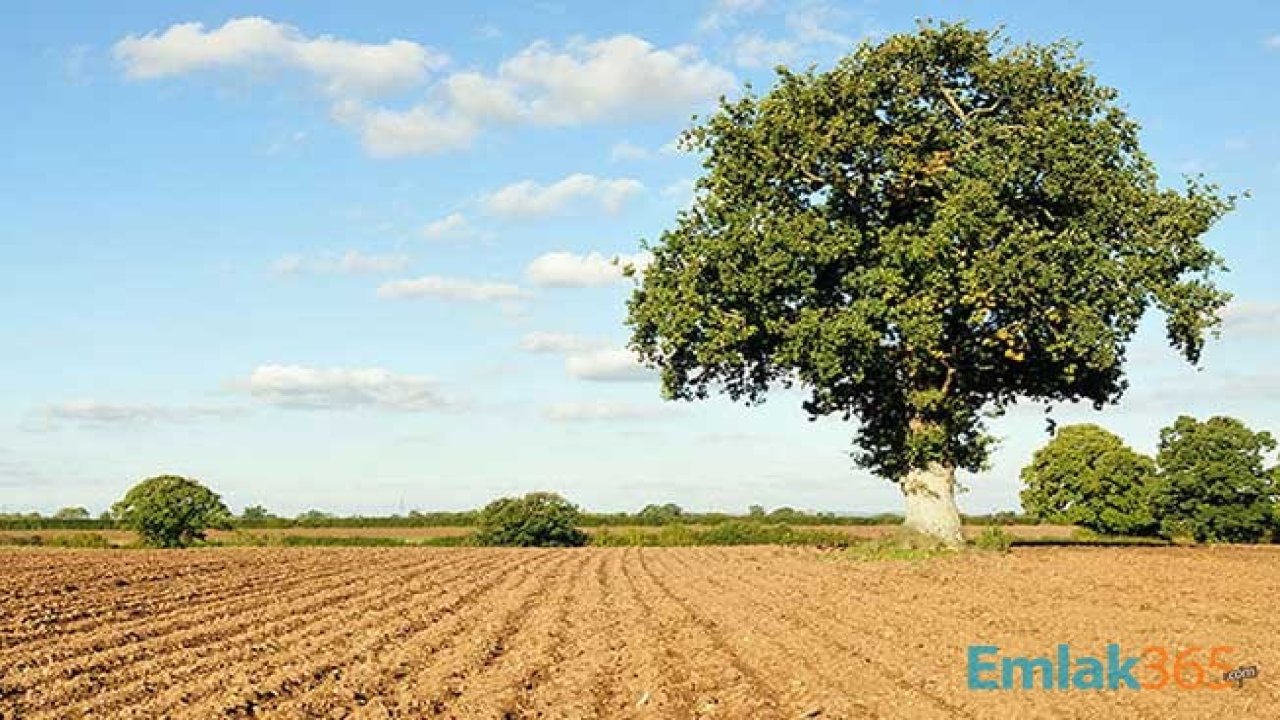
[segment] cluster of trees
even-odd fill
[[[1103,534],[1194,538],[1198,542],[1259,542],[1280,535],[1280,466],[1267,467],[1268,457],[1278,444],[1268,432],[1254,432],[1238,419],[1218,416],[1202,421],[1184,415],[1160,432],[1159,446],[1154,458],[1138,453],[1111,432],[1092,424],[1063,427],[1022,472],[1022,504],[1028,513],[1048,521],[1078,525]]]

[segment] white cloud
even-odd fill
[[[650,151],[646,148],[634,144],[627,141],[622,141],[613,145],[610,151],[610,158],[614,161],[623,161],[644,159],[650,156]]]
[[[408,40],[392,40],[382,44],[367,44],[325,36],[309,37],[296,28],[261,17],[242,17],[210,30],[198,22],[176,24],[163,31],[125,37],[115,44],[114,53],[130,79],[148,80],[216,69],[262,74],[291,70],[317,77],[332,102],[331,117],[356,132],[369,155],[385,158],[442,153],[469,147],[484,128],[500,124],[573,125],[596,121],[650,119],[688,113],[735,88],[734,75],[700,57],[693,46],[659,48],[638,37],[624,34],[593,41],[574,39],[561,48],[540,40],[501,62],[493,73],[462,70],[428,85],[420,101],[397,108],[369,104],[371,97],[423,86],[449,59],[438,51]]]
[[[625,282],[624,268],[629,266],[642,273],[652,260],[652,254],[643,251],[629,255],[606,256],[597,252],[581,255],[568,252],[553,252],[544,254],[534,259],[526,269],[526,276],[530,282],[539,287],[573,288],[598,287]]]
[[[834,29],[842,24],[843,17],[846,13],[834,6],[821,0],[813,0],[798,7],[789,12],[786,17],[786,24],[794,35],[797,42],[802,46],[825,44],[845,47],[851,51],[855,43],[855,38]]]
[[[575,173],[548,185],[543,185],[531,180],[525,180],[508,185],[485,197],[484,203],[489,212],[503,217],[516,218],[542,217],[564,211],[573,205],[585,201],[596,203],[607,212],[614,213],[619,211],[627,199],[643,191],[643,184],[631,178],[606,179],[583,173]]]
[[[316,257],[310,257],[300,254],[292,254],[281,257],[273,263],[272,268],[277,274],[288,275],[307,273],[342,274],[379,274],[400,271],[408,265],[410,258],[405,254],[366,254],[356,250],[349,250],[339,255],[329,253]]]
[[[1280,332],[1280,303],[1264,302],[1237,301],[1229,304],[1221,313],[1224,338],[1229,339],[1235,334],[1250,336],[1259,335],[1272,336]]]
[[[545,417],[556,422],[588,422],[642,420],[657,419],[671,414],[669,410],[663,407],[645,406],[605,401],[595,401],[591,402],[570,402],[553,404],[545,408]]]
[[[535,331],[526,334],[522,339],[520,345],[521,349],[531,353],[550,354],[574,354],[586,352],[599,347],[601,342],[573,334],[557,332]]]
[[[654,372],[643,366],[632,351],[624,349],[601,349],[585,353],[571,355],[566,358],[565,366],[568,374],[574,378],[591,381],[616,382],[649,381],[655,378]]]
[[[389,298],[430,298],[474,302],[510,302],[528,298],[529,292],[513,284],[492,282],[484,282],[437,276],[426,276],[415,279],[406,279],[387,282],[380,286],[377,291],[378,297]]]
[[[356,130],[367,152],[376,158],[390,158],[414,155],[429,155],[469,147],[479,131],[478,125],[471,119],[450,111],[421,106],[404,111],[367,107],[354,101],[345,101],[334,106],[333,115],[337,121]]]
[[[242,409],[189,406],[165,406],[149,404],[119,404],[85,400],[61,403],[45,406],[38,411],[37,416],[47,425],[70,422],[93,426],[121,426],[184,422],[206,419],[224,418],[244,413]]]
[[[1268,48],[1273,49],[1280,49],[1280,34],[1276,34],[1266,39],[1265,44]]]
[[[178,23],[161,32],[127,36],[114,45],[113,52],[131,79],[152,79],[186,74],[203,70],[235,68],[264,71],[291,69],[309,73],[322,81],[327,92],[334,96],[371,95],[401,90],[422,82],[429,71],[442,67],[448,61],[444,54],[414,42],[396,39],[383,44],[358,43],[326,36],[308,37],[295,27],[260,17],[242,17],[229,20],[219,28],[208,30],[199,22]]]
[[[454,212],[440,219],[427,224],[423,229],[423,235],[429,239],[435,240],[468,236],[473,232],[468,220],[462,213]]]
[[[686,46],[662,49],[632,35],[620,35],[592,42],[574,40],[561,50],[544,41],[537,42],[502,62],[494,75],[471,71],[454,73],[432,87],[423,101],[406,109],[371,108],[353,101],[335,107],[335,118],[357,130],[369,154],[380,157],[434,154],[468,147],[485,127],[497,125],[577,125],[594,121],[650,119],[687,113],[733,90],[737,81],[731,73],[699,57],[696,49]]]
[[[760,11],[765,5],[767,0],[714,0],[711,8],[708,12],[699,22],[699,29],[705,31],[719,30],[725,26],[734,23],[740,15]]]
[[[607,118],[640,119],[688,112],[691,108],[732,90],[736,81],[731,73],[700,58],[696,49],[689,46],[660,49],[636,36],[624,34],[593,42],[573,41],[562,51],[545,42],[536,42],[501,64],[497,77],[523,90],[525,113],[533,122],[555,124],[574,124]]]
[[[794,65],[820,58],[828,53],[821,46],[833,46],[838,50],[846,52],[854,48],[857,38],[840,30],[855,15],[849,7],[821,0],[808,0],[795,5],[783,16],[788,36],[773,38],[756,31],[738,33],[728,44],[728,53],[734,65],[743,68],[754,69],[784,65]],[[866,18],[862,18],[862,35],[873,34],[873,27]]]
[[[771,40],[758,33],[738,35],[731,44],[730,53],[735,64],[744,68],[752,68],[771,67],[792,62],[798,56],[799,48],[793,40]]]
[[[450,406],[432,379],[419,376],[399,375],[380,368],[354,369],[332,368],[312,368],[294,365],[264,365],[255,369],[244,384],[247,390],[254,398],[278,407],[293,409],[351,409],[365,407],[404,411],[436,410]]]
[[[505,123],[519,120],[525,111],[518,96],[519,89],[510,81],[491,78],[475,71],[452,74],[443,84],[443,93],[456,113],[475,122],[490,122]]]

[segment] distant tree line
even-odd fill
[[[746,514],[721,512],[690,512],[673,503],[647,505],[635,513],[581,512],[579,518],[580,527],[618,526],[623,527],[652,527],[677,524],[706,525],[738,520],[806,526],[821,525],[853,526],[899,524],[903,519],[902,514],[843,515],[830,512],[813,512],[784,506],[770,510],[758,505],[751,505]],[[229,520],[233,527],[250,529],[337,528],[475,527],[482,510],[450,511],[411,511],[404,515],[374,516],[361,515],[343,516],[315,509],[308,510],[292,517],[275,515],[262,505],[251,505]],[[95,517],[83,508],[64,508],[51,515],[37,513],[0,513],[0,530],[108,530],[122,527],[109,511]],[[1024,525],[1041,523],[1038,518],[1011,511],[1001,511],[995,513],[962,515],[967,524]],[[84,516],[68,517],[67,510],[84,511]]]
[[[1268,463],[1278,444],[1269,433],[1253,431],[1236,418],[1214,417],[1204,422],[1183,415],[1161,431],[1158,451],[1153,459],[1134,451],[1113,433],[1095,425],[1065,426],[1038,452],[1022,473],[1024,515],[1007,512],[965,518],[972,524],[1015,524],[1045,522],[1076,525],[1103,535],[1150,536],[1206,542],[1255,542],[1280,540],[1280,465]],[[733,527],[735,535],[748,539],[761,535],[748,527],[782,529],[793,526],[896,524],[904,519],[899,515],[850,516],[751,505],[745,515],[688,512],[675,503],[650,504],[633,513],[587,513],[558,495],[542,492],[498,499],[477,510],[457,512],[411,512],[406,515],[342,517],[311,509],[291,518],[276,516],[262,505],[250,505],[234,516],[216,493],[195,480],[164,474],[136,484],[108,511],[95,518],[85,507],[64,507],[48,517],[35,513],[0,515],[0,529],[128,529],[137,532],[143,544],[155,547],[185,547],[204,540],[208,529],[387,527],[475,527],[468,541],[480,545],[540,546],[573,546],[587,543],[584,527],[614,526]]]

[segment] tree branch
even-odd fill
[[[969,116],[960,106],[952,94],[945,85],[939,82],[939,88],[945,101],[951,109],[962,122],[968,124]]]
[[[784,156],[796,169],[804,178],[817,185],[821,188],[829,185],[836,188],[836,184],[814,173],[804,164],[792,157],[788,156]],[[851,198],[857,198],[856,194],[850,189],[846,187],[841,190]]]
[[[939,82],[939,88],[944,100],[956,116],[960,119],[962,123],[967,125],[969,121],[977,117],[995,112],[1000,107],[1004,100],[1004,97],[999,97],[991,104],[983,107],[977,108],[967,113],[962,109],[955,97],[945,85]]]
[[[949,364],[944,362],[943,364],[947,368],[944,381],[941,387],[941,394],[945,397],[948,395],[952,387],[956,373],[955,368]]]

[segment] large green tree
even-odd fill
[[[1150,307],[1164,311],[1169,341],[1193,364],[1227,297],[1210,280],[1222,263],[1201,238],[1234,203],[1211,186],[1190,179],[1182,190],[1163,189],[1114,90],[1098,83],[1069,44],[1008,46],[995,32],[954,25],[924,25],[917,31],[862,45],[828,72],[780,70],[773,90],[731,101],[684,136],[685,147],[704,155],[694,203],[652,247],[654,258],[628,305],[632,348],[660,371],[668,397],[698,400],[715,390],[747,403],[762,402],[771,386],[801,387],[808,414],[858,419],[856,461],[902,486],[908,525],[952,544],[962,542],[954,494],[956,469],[980,470],[992,445],[983,418],[1018,400],[1115,402],[1124,391],[1125,347]]]
[[[1021,499],[1024,511],[1035,517],[1052,522],[1077,525],[1104,534],[1143,535],[1155,533],[1157,525],[1152,509],[1153,494],[1156,487],[1156,465],[1152,459],[1129,448],[1120,437],[1096,425],[1082,424],[1060,428],[1053,439],[1035,453],[1031,463],[1022,470],[1023,489]]]
[[[483,545],[530,547],[572,547],[585,545],[589,538],[577,525],[581,519],[580,508],[553,492],[533,492],[520,497],[505,497],[492,501],[479,512],[476,540]]]
[[[205,530],[213,528],[230,529],[232,516],[217,494],[197,481],[178,476],[164,475],[144,480],[133,487],[112,508],[113,517],[122,526],[136,531],[144,543],[153,547],[172,548],[186,547],[205,538]]]
[[[1280,492],[1280,468],[1266,467],[1267,457],[1276,447],[1276,440],[1268,432],[1254,432],[1238,419],[1227,417],[1214,417],[1202,422],[1188,416],[1182,416],[1161,431],[1157,461],[1161,474],[1161,486],[1157,496],[1156,506],[1165,535],[1189,534],[1200,542],[1256,542],[1269,536],[1275,528],[1275,511]]]

